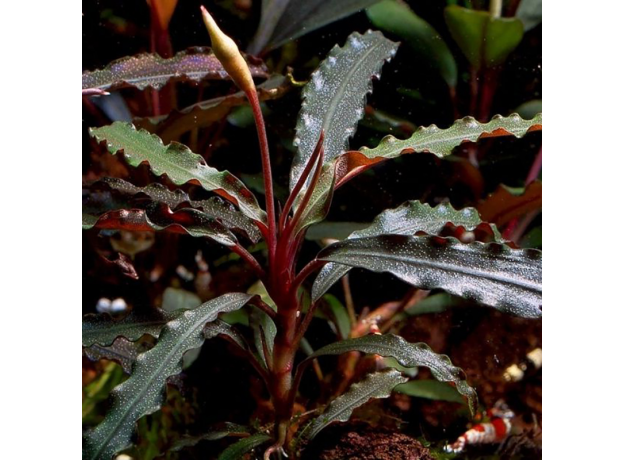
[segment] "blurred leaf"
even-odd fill
[[[534,117],[538,114],[542,112],[542,99],[535,99],[526,102],[517,107],[515,111],[524,119],[530,119]]]
[[[324,132],[324,160],[327,165],[348,147],[348,140],[354,133],[358,122],[364,114],[366,94],[372,91],[372,77],[379,78],[382,65],[395,55],[398,44],[386,39],[380,32],[367,31],[363,36],[356,32],[350,35],[344,47],[335,46],[313,74],[303,90],[302,97],[304,101],[298,118],[294,143],[299,148],[292,163],[290,188],[293,189],[314,151],[322,132]],[[305,193],[305,187],[299,194]]]
[[[537,318],[541,316],[542,294],[542,282],[541,251],[512,249],[506,245],[495,243],[485,244],[479,242],[464,244],[453,238],[400,236],[394,235],[351,239],[330,245],[318,254],[317,259],[335,262],[379,272],[387,272],[416,287],[423,289],[440,289],[522,317]]]
[[[329,2],[322,0],[263,0],[261,17],[257,32],[248,49],[249,54],[258,54],[263,50],[267,51],[278,47],[285,43],[326,25],[348,16],[373,4],[379,0],[344,0]]]
[[[145,162],[149,164],[153,173],[158,176],[165,174],[178,186],[192,181],[201,185],[205,190],[212,191],[239,206],[240,210],[247,216],[256,221],[265,222],[266,214],[259,206],[255,197],[243,184],[240,180],[227,171],[221,172],[207,165],[204,159],[199,155],[195,154],[184,145],[174,142],[165,147],[160,138],[144,130],[136,130],[133,125],[121,122],[116,122],[110,125],[99,128],[91,128],[90,133],[99,142],[105,142],[108,150],[112,155],[122,151],[126,160],[131,166],[136,167]]]
[[[179,288],[167,287],[163,293],[162,308],[164,310],[170,312],[180,309],[192,309],[198,306],[202,303],[200,298],[194,293]]]
[[[344,239],[355,231],[368,227],[371,223],[343,222],[333,222],[323,221],[311,226],[306,233],[306,239],[316,241],[326,239],[333,239],[340,240]]]
[[[231,445],[219,455],[218,460],[240,460],[247,453],[267,442],[272,439],[269,435],[262,433],[257,433],[242,439]]]
[[[449,204],[441,204],[435,207],[416,201],[409,201],[395,209],[391,209],[384,211],[376,217],[372,224],[364,229],[353,232],[347,239],[353,239],[383,235],[414,235],[418,232],[423,232],[434,235],[439,233],[447,223],[463,227],[467,230],[473,230],[482,225],[488,225],[483,223],[476,209],[472,208],[465,208],[461,210],[456,210]],[[339,264],[329,263],[322,268],[314,283],[312,291],[312,297],[315,301],[337,281],[349,272],[351,267]],[[496,241],[502,241],[502,237],[495,226],[489,225]]]
[[[396,386],[393,391],[415,397],[441,401],[446,401],[464,404],[466,403],[456,389],[442,382],[435,380],[415,380]]]
[[[195,436],[185,436],[176,442],[174,444],[169,451],[172,452],[177,452],[182,450],[187,447],[192,447],[203,441],[212,441],[222,439],[228,436],[242,436],[249,433],[249,428],[244,426],[228,422],[223,423],[213,427],[204,434]]]
[[[323,413],[309,424],[304,434],[308,439],[312,439],[322,430],[333,422],[338,421],[344,422],[348,421],[351,416],[354,409],[364,404],[373,398],[386,398],[390,396],[394,387],[409,380],[396,370],[391,369],[384,371],[370,374],[363,380],[352,385],[348,391],[331,402]]]
[[[82,412],[83,424],[90,425],[98,421],[94,412],[99,403],[105,401],[108,397],[112,389],[124,380],[124,373],[121,366],[112,362],[105,366],[103,373],[93,381],[83,388]]]
[[[348,313],[344,305],[334,296],[330,294],[323,295],[323,298],[329,307],[331,314],[331,318],[340,339],[345,339],[349,338],[352,326]]]
[[[178,0],[147,0],[148,5],[153,8],[155,7],[160,26],[163,30],[167,30],[172,16],[175,10]]]
[[[157,344],[150,350],[140,355],[129,379],[115,389],[112,394],[113,400],[112,406],[103,421],[94,429],[87,432],[83,439],[83,459],[98,460],[110,460],[113,455],[129,446],[136,422],[139,418],[152,413],[159,409],[162,403],[167,378],[181,372],[181,361],[184,353],[188,350],[200,347],[204,341],[203,329],[206,324],[215,320],[220,312],[231,311],[241,308],[249,301],[250,296],[246,294],[230,293],[212,300],[193,310],[188,310],[165,327]]]
[[[444,13],[447,25],[452,36],[468,60],[475,69],[479,69],[483,67],[492,67],[502,64],[510,53],[516,48],[523,38],[524,31],[522,23],[518,18],[494,18],[488,12],[472,10],[458,6],[451,5],[446,8]]]
[[[390,334],[372,335],[337,342],[323,347],[307,358],[306,362],[316,357],[328,355],[337,355],[353,351],[357,351],[368,354],[375,354],[385,357],[393,357],[403,366],[410,368],[419,367],[428,367],[436,379],[443,382],[451,382],[455,384],[458,392],[468,398],[470,408],[473,413],[476,407],[477,400],[475,392],[462,377],[463,372],[460,368],[453,366],[448,356],[434,353],[425,343],[411,343],[399,336]]]
[[[512,220],[513,218],[521,216],[529,212],[541,209],[542,205],[542,183],[536,180],[518,194],[508,187],[501,185],[483,202],[478,206],[478,210],[483,217],[489,221],[495,223],[501,227]]]
[[[406,308],[403,313],[408,316],[413,316],[432,313],[438,313],[446,311],[447,309],[465,304],[465,300],[447,293],[440,293],[431,295],[413,305]]]
[[[521,0],[516,13],[516,17],[522,21],[525,32],[533,28],[542,22],[542,0]]]
[[[112,62],[103,69],[90,72],[89,71],[82,73],[82,89],[111,90],[129,86],[142,90],[149,87],[157,89],[161,88],[172,79],[185,79],[196,83],[204,79],[223,80],[229,78],[223,67],[208,47],[196,47],[177,53],[173,58],[165,59],[156,54],[140,54],[136,56],[122,58]],[[253,76],[257,77],[268,78],[266,67],[262,64],[250,64],[250,70]]]
[[[395,158],[403,154],[426,152],[433,154],[441,158],[451,155],[455,148],[465,142],[476,142],[481,139],[486,138],[512,135],[519,138],[532,131],[542,131],[542,115],[538,114],[533,120],[523,120],[517,113],[506,117],[495,115],[489,123],[481,123],[471,117],[466,117],[455,121],[452,126],[446,129],[441,129],[434,125],[427,127],[419,127],[409,139],[399,140],[392,136],[385,136],[376,148],[363,147],[358,151],[351,151],[337,158],[339,175],[336,187],[340,186],[363,171],[384,160]]]
[[[413,12],[408,5],[401,1],[391,0],[385,0],[368,8],[366,13],[374,26],[384,31],[395,34],[405,41],[416,53],[420,57],[431,64],[440,74],[450,87],[455,87],[457,83],[457,66],[454,58],[448,47],[442,38],[432,26]]]
[[[542,226],[531,229],[524,237],[521,242],[521,247],[526,248],[535,248],[540,249],[542,246]]]

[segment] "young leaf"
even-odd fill
[[[449,86],[454,88],[457,84],[457,65],[453,56],[445,42],[436,30],[427,22],[412,11],[409,6],[401,1],[393,0],[385,0],[370,7],[366,11],[369,18],[374,26],[386,32],[394,33],[401,38],[421,57],[432,64]]]
[[[209,47],[196,47],[177,53],[173,58],[165,59],[156,54],[142,54],[135,56],[122,58],[108,64],[104,69],[84,72],[82,76],[82,89],[110,90],[130,86],[142,90],[149,87],[159,89],[172,79],[178,79],[183,78],[195,82],[207,79],[223,80],[229,77]],[[267,70],[263,64],[249,64],[253,76],[267,78]]]
[[[329,163],[341,154],[348,146],[348,139],[354,134],[357,123],[363,115],[366,95],[372,90],[372,77],[379,78],[381,66],[395,55],[398,44],[387,39],[379,32],[368,31],[363,36],[356,32],[350,35],[344,47],[335,46],[307,83],[302,94],[304,100],[297,124],[294,145],[298,147],[298,151],[294,158],[291,173],[291,191],[297,182],[314,151],[320,136],[324,131],[324,155],[325,163]]]
[[[144,195],[159,203],[164,203],[173,210],[179,207],[184,209],[187,204],[194,208],[200,209],[209,218],[216,219],[229,229],[241,230],[253,243],[257,243],[261,237],[261,233],[253,221],[236,209],[229,203],[218,197],[212,197],[206,200],[192,200],[182,189],[170,190],[160,183],[152,183],[145,187],[138,187],[121,179],[115,178],[105,178],[92,185],[97,186],[102,184],[114,191],[134,198],[138,195]]]
[[[257,54],[264,50],[270,50],[330,23],[348,16],[373,4],[379,0],[343,0],[332,2],[321,0],[263,0],[260,24],[253,40],[247,51],[252,54]]]
[[[445,19],[452,37],[457,43],[468,60],[475,69],[483,67],[491,67],[503,64],[507,57],[521,42],[524,32],[523,23],[517,18],[494,18],[489,12],[472,10],[455,5],[450,5],[444,11]]]
[[[148,210],[136,209],[126,209],[109,211],[99,216],[83,213],[82,218],[82,226],[83,230],[94,228],[117,230],[144,231],[168,231],[174,233],[188,234],[195,237],[206,237],[226,246],[235,245],[237,241],[235,236],[223,226],[203,213],[194,209],[185,209],[173,213],[166,205],[160,206],[156,205],[150,206]]]
[[[391,334],[371,335],[337,342],[323,347],[307,358],[305,362],[320,356],[331,355],[337,355],[353,351],[357,351],[369,354],[377,354],[382,356],[395,358],[401,365],[408,368],[419,367],[428,367],[436,379],[443,382],[450,382],[454,383],[459,393],[467,397],[472,413],[475,409],[477,400],[475,391],[461,378],[463,372],[452,364],[448,356],[436,354],[425,343],[411,343],[399,336]]]
[[[204,341],[203,329],[206,324],[215,320],[219,313],[239,309],[252,298],[246,294],[234,293],[224,295],[208,302],[193,310],[187,310],[176,319],[168,323],[155,347],[139,356],[130,378],[113,390],[113,404],[103,421],[97,427],[86,434],[83,443],[83,458],[93,460],[110,460],[114,454],[129,446],[135,423],[138,419],[159,409],[162,402],[167,378],[181,372],[181,360],[186,351],[200,347]]]
[[[387,210],[378,215],[369,227],[354,232],[346,238],[353,239],[383,235],[414,235],[418,232],[423,232],[434,235],[440,232],[447,223],[463,227],[467,230],[473,230],[483,223],[476,209],[472,208],[465,208],[461,210],[456,210],[449,204],[441,204],[435,207],[416,201],[409,201],[395,209]],[[339,264],[330,263],[323,267],[314,284],[312,293],[313,301],[321,297],[332,285],[349,271],[351,267]],[[496,226],[490,225],[491,229],[496,241],[502,242],[502,238]]]
[[[158,309],[154,309],[148,313],[137,313],[133,312],[121,320],[116,320],[107,313],[101,314],[89,314],[84,316],[82,323],[82,347],[89,347],[96,345],[105,347],[110,345],[119,337],[123,337],[130,341],[135,341],[146,334],[158,338],[163,327],[169,322],[175,319],[181,315],[184,311],[171,312],[171,313]]]
[[[522,317],[537,318],[541,316],[542,292],[541,251],[512,249],[508,246],[496,243],[485,244],[479,242],[464,244],[455,239],[426,236],[421,237],[392,235],[346,240],[329,246],[319,253],[318,259],[364,268],[378,272],[388,272],[416,287],[424,289],[440,289]]]
[[[227,171],[221,172],[207,165],[202,157],[194,153],[184,145],[174,142],[165,147],[160,138],[144,130],[136,130],[133,125],[121,122],[116,122],[111,125],[90,129],[91,135],[99,142],[106,142],[108,151],[113,154],[123,151],[126,161],[132,166],[136,167],[146,161],[155,175],[160,176],[165,174],[178,186],[192,181],[199,184],[205,189],[216,193],[237,205],[246,216],[258,222],[265,222],[266,214],[259,206],[254,195],[244,185],[240,180]]]
[[[414,380],[395,387],[394,391],[400,393],[415,397],[441,401],[446,401],[464,404],[465,402],[455,389],[445,383],[435,380]]]
[[[311,199],[307,204],[293,232],[295,236],[307,227],[323,220],[329,211],[331,204],[335,182],[336,172],[335,174],[336,160],[328,164],[325,164],[322,168],[319,179],[312,192]],[[300,199],[295,201],[296,210],[301,204],[302,200]],[[301,199],[303,195],[298,195]]]
[[[452,154],[454,148],[465,142],[476,142],[483,138],[511,135],[519,138],[532,131],[541,131],[542,115],[539,114],[531,120],[523,120],[517,113],[506,117],[495,115],[489,123],[480,123],[470,116],[455,121],[452,126],[446,129],[441,129],[434,125],[427,127],[419,127],[409,139],[399,140],[392,136],[385,136],[376,148],[363,147],[358,151],[352,151],[338,158],[340,164],[337,168],[340,172],[337,180],[336,189],[351,178],[379,162],[397,157],[403,154],[429,152],[441,158]]]
[[[388,370],[374,373],[369,375],[363,380],[352,385],[347,392],[332,401],[323,413],[311,422],[304,434],[308,439],[312,439],[323,429],[331,423],[337,421],[345,422],[349,420],[354,409],[364,404],[372,398],[386,398],[390,396],[394,387],[407,381],[408,379],[395,369]]]
[[[231,445],[219,455],[218,460],[240,460],[247,453],[272,439],[269,435],[262,433],[257,433],[242,439]]]

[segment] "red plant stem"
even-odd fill
[[[272,175],[270,157],[265,125],[258,97],[256,91],[245,91],[252,109],[257,129],[261,153],[265,192],[266,202],[266,208],[268,224],[268,237],[267,242],[269,249],[269,264],[273,265],[275,257],[277,242],[277,238]]]
[[[256,259],[244,248],[239,244],[234,245],[229,247],[233,252],[237,254],[251,266],[260,278],[264,278],[266,274]]]
[[[259,296],[257,296],[249,303],[255,306],[261,310],[272,318],[275,318],[277,312],[263,301],[261,300]]]

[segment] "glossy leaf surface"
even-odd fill
[[[298,147],[291,170],[291,191],[299,178],[306,164],[312,155],[322,132],[325,134],[323,145],[325,163],[329,163],[341,154],[348,146],[348,140],[354,133],[358,122],[363,116],[366,96],[372,89],[372,77],[379,78],[382,65],[394,56],[398,45],[387,39],[379,32],[369,31],[363,35],[356,32],[350,35],[344,47],[335,46],[326,58],[312,75],[302,92],[303,101],[297,124],[294,145]]]
[[[457,65],[453,56],[445,42],[436,30],[426,21],[414,13],[409,6],[401,1],[391,0],[385,0],[368,8],[366,12],[373,25],[382,30],[399,36],[418,56],[431,64],[433,68],[437,70],[448,85],[454,88],[457,84]]]
[[[455,5],[446,7],[444,14],[447,25],[452,36],[472,66],[476,69],[483,67],[491,67],[503,64],[507,57],[521,42],[524,32],[523,23],[517,18],[493,18],[489,12],[468,9]]]
[[[223,67],[208,47],[198,47],[179,52],[173,58],[165,59],[156,54],[142,54],[135,56],[122,58],[112,62],[102,69],[83,73],[82,78],[82,89],[89,89],[108,90],[131,86],[141,90],[148,88],[160,89],[172,79],[184,79],[196,82],[206,79],[216,79],[221,80],[229,78]],[[264,65],[250,64],[250,70],[253,76],[267,78],[268,74]]]
[[[386,398],[390,396],[394,387],[409,380],[398,371],[390,368],[389,370],[368,375],[365,379],[352,385],[347,392],[340,396],[330,403],[326,410],[309,425],[304,434],[307,438],[312,439],[323,429],[331,423],[337,421],[345,422],[349,420],[354,409],[364,404],[372,398]]]
[[[116,122],[111,125],[90,129],[91,135],[99,142],[106,142],[108,150],[112,155],[123,151],[124,157],[129,164],[136,167],[145,162],[148,163],[153,173],[158,176],[165,174],[176,184],[180,185],[191,182],[200,184],[205,190],[213,191],[237,205],[246,216],[254,220],[263,222],[267,219],[264,211],[260,208],[254,195],[244,185],[240,180],[227,171],[221,172],[207,165],[202,157],[194,153],[182,144],[174,142],[165,146],[159,137],[144,130],[136,130],[133,125],[121,122]]]
[[[542,270],[541,251],[512,249],[508,246],[496,243],[485,244],[479,242],[464,244],[453,238],[401,236],[372,237],[348,240],[331,245],[319,253],[318,259],[330,261],[380,272],[387,272],[416,287],[424,289],[442,289],[450,293],[470,299],[509,313],[528,318],[541,317],[542,293]]]
[[[186,351],[200,347],[204,341],[203,331],[206,324],[215,320],[219,313],[236,310],[245,305],[251,296],[244,294],[227,294],[208,302],[193,310],[187,310],[175,320],[169,322],[163,330],[159,340],[155,347],[139,356],[130,378],[112,391],[113,404],[111,408],[102,422],[94,429],[86,433],[83,444],[83,459],[110,460],[114,454],[129,446],[136,421],[143,416],[154,412],[159,409],[164,399],[164,391],[167,378],[181,372],[181,360]]]
[[[409,201],[395,209],[387,210],[378,215],[370,226],[364,229],[353,232],[347,239],[353,239],[383,235],[414,235],[418,232],[423,232],[432,235],[438,234],[448,223],[463,227],[467,230],[473,230],[484,223],[475,208],[465,208],[461,210],[456,210],[449,204],[441,204],[435,207],[416,201]],[[329,263],[323,267],[314,284],[312,292],[313,300],[320,298],[332,285],[349,271],[350,267],[341,264]],[[496,227],[492,225],[491,229],[496,241],[502,241],[502,237]]]
[[[401,365],[408,368],[421,367],[428,367],[436,379],[443,382],[450,382],[454,383],[459,393],[467,397],[472,411],[476,408],[476,393],[462,377],[461,369],[453,365],[447,356],[434,353],[425,343],[411,343],[399,336],[390,334],[382,335],[368,335],[363,337],[345,340],[328,345],[318,350],[306,360],[326,355],[337,355],[353,351],[357,351],[368,354],[377,354],[382,356],[395,358]]]

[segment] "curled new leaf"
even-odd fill
[[[200,347],[204,341],[204,328],[207,323],[214,321],[219,313],[237,310],[246,304],[251,296],[244,294],[235,293],[223,295],[200,306],[193,310],[187,310],[176,319],[170,321],[164,329],[156,346],[138,357],[131,377],[112,391],[113,402],[111,409],[101,423],[94,429],[86,433],[83,444],[83,459],[96,460],[110,460],[114,454],[129,446],[136,421],[143,416],[158,410],[162,404],[167,378],[177,374],[182,370],[181,361],[184,354],[188,350]]]
[[[401,236],[393,235],[346,240],[329,246],[318,255],[319,259],[367,269],[378,272],[387,272],[418,288],[427,289],[440,289],[522,317],[536,318],[541,316],[542,293],[541,250],[520,250],[496,243],[485,244],[479,242],[464,244],[453,238]]]
[[[542,125],[542,115],[538,114],[531,120],[525,120],[515,113],[507,117],[496,115],[487,123],[481,123],[471,117],[466,117],[455,121],[452,126],[446,129],[441,129],[434,125],[427,127],[419,127],[410,138],[403,140],[390,136],[384,137],[376,148],[363,147],[358,151],[350,151],[338,158],[337,188],[359,173],[384,160],[395,158],[403,154],[427,152],[442,158],[451,154],[455,148],[465,142],[476,142],[481,139],[486,138],[512,135],[519,138],[532,131],[541,131]]]
[[[353,384],[348,391],[331,402],[325,411],[308,425],[304,434],[308,439],[312,439],[323,429],[331,423],[337,421],[348,421],[354,409],[364,404],[369,400],[373,398],[386,398],[390,396],[394,387],[409,380],[396,370],[391,369],[386,371],[373,373],[360,382]]]
[[[376,354],[381,356],[395,358],[403,366],[408,368],[421,367],[428,367],[436,379],[443,382],[450,382],[454,383],[459,393],[467,397],[472,412],[476,407],[476,393],[462,377],[461,369],[453,365],[447,356],[434,353],[425,343],[411,343],[399,336],[391,334],[372,335],[340,341],[321,348],[307,358],[305,362],[318,357],[328,355],[337,355],[353,351],[357,351],[368,354]]]
[[[216,79],[221,80],[229,78],[224,69],[209,47],[196,47],[177,53],[173,58],[165,59],[156,54],[142,54],[135,56],[121,58],[107,65],[104,69],[84,72],[82,76],[82,89],[109,90],[129,86],[142,90],[149,87],[159,89],[172,79],[184,79],[196,82],[206,79]],[[250,70],[253,76],[267,78],[268,74],[263,64],[250,64]]]
[[[133,125],[122,122],[116,122],[111,125],[90,129],[90,133],[99,142],[106,142],[109,153],[115,154],[122,151],[126,160],[131,166],[137,167],[144,162],[148,163],[153,173],[159,176],[166,174],[177,186],[190,182],[198,183],[205,189],[216,193],[237,205],[245,215],[258,222],[263,222],[267,219],[264,211],[260,208],[254,195],[244,185],[240,180],[227,171],[221,172],[207,165],[204,159],[180,143],[173,142],[165,146],[159,137],[144,130],[136,130]]]
[[[409,201],[395,209],[387,210],[378,215],[370,226],[353,232],[346,239],[353,239],[383,235],[415,235],[418,231],[433,235],[439,233],[447,223],[463,227],[467,230],[473,230],[483,223],[476,209],[472,208],[465,208],[461,210],[456,210],[449,204],[441,204],[433,208],[427,204],[416,201]],[[349,266],[333,263],[329,263],[323,267],[316,280],[312,292],[313,300],[317,300],[338,280],[350,270]],[[491,230],[496,240],[500,242],[502,238],[497,228],[491,224]]]
[[[348,145],[348,139],[354,134],[357,123],[363,115],[366,95],[372,90],[372,77],[379,78],[382,65],[394,56],[398,45],[387,39],[379,32],[368,31],[363,36],[356,32],[350,35],[344,47],[335,46],[317,70],[313,73],[310,81],[305,87],[302,94],[303,102],[296,128],[297,133],[293,143],[299,148],[294,158],[291,173],[291,191],[297,182],[314,151],[320,136],[324,132],[324,153],[325,163],[329,163],[345,151]]]

